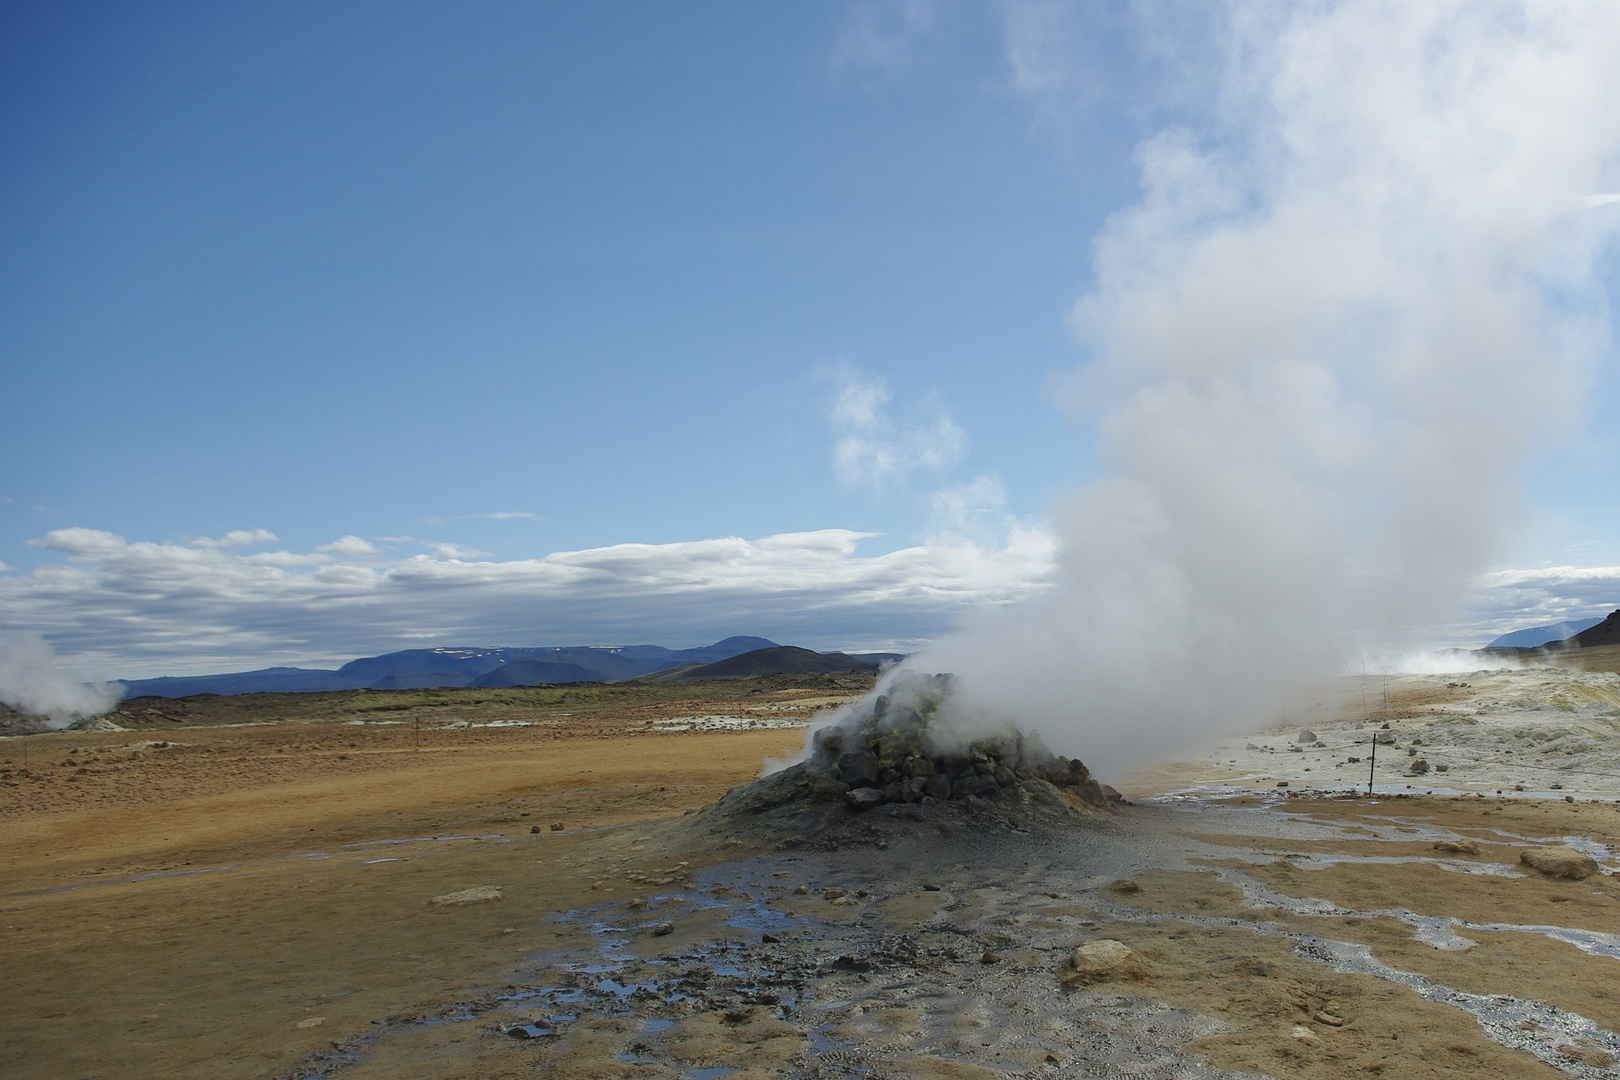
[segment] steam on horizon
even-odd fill
[[[912,661],[917,670],[957,672],[968,710],[1009,716],[1103,771],[1159,754],[1179,741],[1264,719],[1302,679],[1339,672],[1365,648],[1410,646],[1408,628],[1442,622],[1514,526],[1519,468],[1531,450],[1578,414],[1579,395],[1609,329],[1598,264],[1620,218],[1603,194],[1620,187],[1620,8],[1604,4],[1227,4],[1219,63],[1202,66],[1213,117],[1198,130],[1166,129],[1138,146],[1141,199],[1113,217],[1095,241],[1097,285],[1071,313],[1089,360],[1057,387],[1062,407],[1099,430],[1106,473],[1067,498],[1053,515],[1063,543],[1055,588],[1029,600],[981,611]]]
[[[0,635],[0,702],[26,715],[46,716],[49,728],[60,729],[78,720],[102,715],[114,708],[120,696],[120,688],[110,684],[85,682],[63,668],[49,644],[36,633]]]

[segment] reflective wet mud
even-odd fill
[[[546,1076],[751,1077],[1226,1076],[1407,1075],[1612,1077],[1620,1040],[1611,1029],[1569,1007],[1517,995],[1507,974],[1498,992],[1482,993],[1388,961],[1354,932],[1360,924],[1398,924],[1437,956],[1466,953],[1477,944],[1468,934],[1533,936],[1605,965],[1620,957],[1620,935],[1586,926],[1478,921],[1400,907],[1359,909],[1309,895],[1310,868],[1372,863],[1511,882],[1524,876],[1510,864],[1410,854],[1389,857],[1278,850],[1281,845],[1355,840],[1407,844],[1456,836],[1442,827],[1382,820],[1328,823],[1276,806],[1145,807],[1065,833],[1029,835],[987,820],[983,829],[930,831],[904,821],[868,845],[773,852],[719,865],[633,898],[565,913],[559,921],[588,930],[588,947],[532,957],[522,978],[489,995],[423,1016],[394,1018],[306,1063],[296,1076],[370,1075],[389,1044],[429,1025],[461,1024]],[[1118,940],[1146,959],[1141,972],[1066,984],[1058,977],[1077,945]],[[1299,889],[1282,889],[1250,873],[1274,863],[1307,868]],[[1238,897],[1223,911],[1195,884],[1212,874]],[[1120,879],[1158,874],[1147,887]],[[1268,844],[1239,842],[1238,831]]]

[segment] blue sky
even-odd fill
[[[845,525],[911,541],[920,531],[918,491],[852,492],[837,485],[826,464],[828,385],[814,371],[838,361],[887,380],[900,403],[936,394],[971,438],[959,474],[997,470],[1015,503],[1032,512],[1079,471],[1077,443],[1042,397],[1046,375],[1075,361],[1061,318],[1086,281],[1089,236],[1134,187],[1131,125],[1101,112],[1054,140],[1007,83],[991,13],[965,11],[887,66],[840,52],[850,16],[833,6],[675,5],[347,5],[53,7],[15,14],[6,61],[6,166],[5,391],[18,408],[7,441],[5,560],[29,565],[22,541],[59,520],[157,539],[265,526],[296,547],[344,535],[421,535],[508,553]],[[496,524],[475,514],[537,513],[544,521]]]
[[[404,644],[526,644],[637,639],[684,646],[732,633],[776,634],[823,647],[912,644],[948,626],[959,604],[1021,596],[1051,553],[1042,522],[1056,499],[1097,472],[1093,429],[1053,404],[1053,381],[1085,360],[1068,312],[1094,286],[1093,237],[1139,194],[1138,145],[1164,127],[1207,122],[1210,107],[1145,40],[1139,7],[908,2],[885,4],[9,4],[0,25],[0,396],[8,403],[0,468],[0,628],[37,632],[102,675],[176,674],[258,662],[328,662]],[[791,593],[746,592],[714,609],[635,605],[640,569],[611,579],[615,615],[545,600],[496,616],[463,572],[499,593],[500,565],[620,545],[674,545],[810,533]],[[1619,564],[1613,353],[1607,352],[1566,444],[1536,458],[1527,513],[1499,549],[1499,567]],[[453,616],[327,596],[255,627],[255,575],[281,573],[294,593],[310,574],[385,573],[413,558],[435,564],[466,603]],[[852,607],[839,598],[847,575],[887,583]],[[1154,40],[1198,34],[1200,26],[1162,23]],[[804,569],[836,548],[832,579]],[[654,561],[712,555],[660,546]]]

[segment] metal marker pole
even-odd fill
[[[1372,738],[1372,747],[1370,758],[1368,793],[1370,797],[1373,793],[1373,782],[1376,760],[1376,748],[1378,740],[1378,732],[1375,728]]]

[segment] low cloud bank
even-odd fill
[[[402,558],[367,554],[375,546],[351,536],[309,552],[235,552],[218,547],[134,541],[95,529],[71,528],[50,532],[38,545],[66,557],[22,575],[0,576],[0,606],[5,625],[41,633],[84,668],[121,678],[212,672],[284,664],[326,663],[403,648],[479,644],[701,643],[746,632],[813,647],[908,648],[947,629],[965,608],[1015,601],[1041,590],[1055,560],[1055,540],[1040,527],[1015,524],[993,543],[952,535],[880,555],[858,555],[857,544],[871,535],[837,528],[750,540],[732,537],[667,544],[625,544],[509,561],[468,558],[464,548]]]

